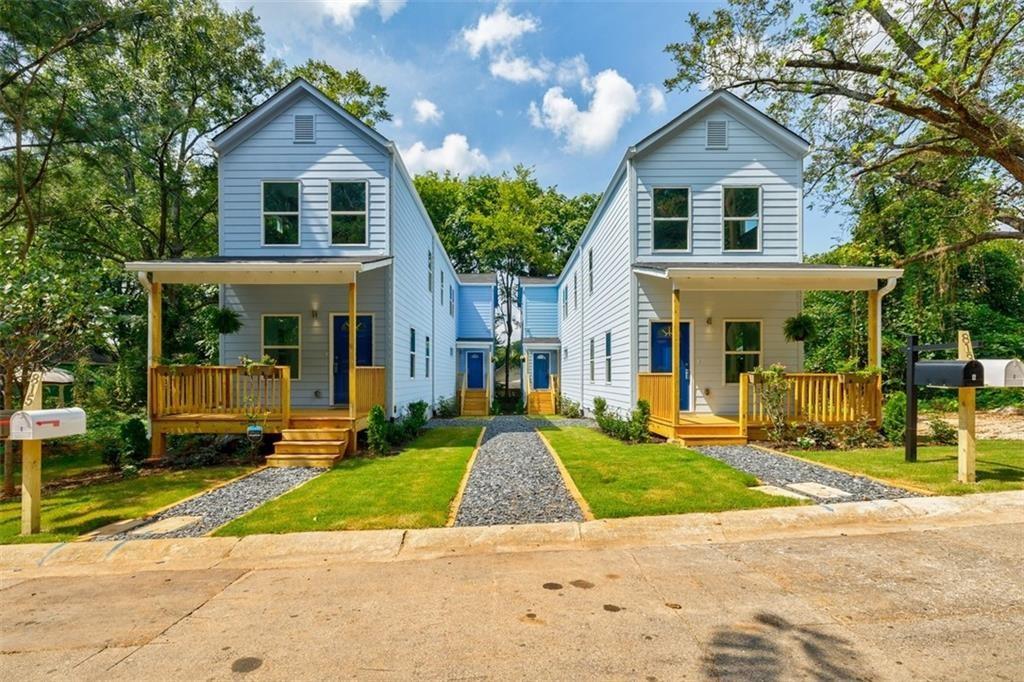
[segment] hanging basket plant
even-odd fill
[[[794,342],[800,342],[812,340],[816,335],[816,330],[814,321],[812,317],[804,313],[800,313],[785,320],[783,327],[784,334],[787,341]]]
[[[219,334],[225,334],[225,335],[237,333],[242,328],[242,323],[237,312],[231,309],[222,307],[212,309],[209,313],[211,327]]]

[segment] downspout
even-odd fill
[[[875,340],[879,358],[879,365],[881,365],[882,359],[882,306],[883,298],[889,293],[893,291],[898,282],[898,278],[887,278],[885,283],[882,287],[878,289],[877,301],[876,305],[877,309],[871,313],[876,316],[878,321]]]

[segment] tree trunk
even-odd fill
[[[13,449],[14,445],[13,441],[8,438],[3,441],[4,447],[3,468],[4,466],[3,487],[3,494],[7,497],[13,496],[15,492],[14,467],[15,458]],[[4,379],[4,389],[3,410],[9,410],[13,409],[13,400],[14,374],[13,367],[7,367]]]

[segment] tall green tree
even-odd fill
[[[387,107],[388,89],[384,86],[371,83],[359,70],[353,69],[342,72],[323,60],[309,59],[305,63],[287,70],[288,80],[300,77],[306,80],[324,92],[327,96],[340,104],[349,112],[373,128],[381,122],[391,120],[392,116]]]
[[[678,65],[677,73],[665,81],[669,89],[701,84],[736,90],[765,102],[772,114],[799,127],[814,144],[813,162],[808,175],[812,187],[831,201],[841,201],[850,193],[850,177],[884,171],[905,186],[983,205],[983,215],[991,219],[966,232],[946,224],[943,240],[923,246],[906,259],[926,259],[993,241],[1024,240],[1024,35],[1024,9],[1018,0],[943,0],[939,2],[891,2],[887,0],[816,0],[798,10],[790,0],[730,0],[729,6],[705,16],[690,14],[691,38],[665,48]],[[992,186],[980,194],[975,186],[944,183],[935,167],[950,160],[968,160],[975,180]]]

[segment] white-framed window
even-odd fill
[[[416,332],[414,328],[410,328],[410,348],[409,371],[410,378],[415,378],[416,374],[415,372],[416,364]]]
[[[426,335],[425,340],[425,377],[428,378],[430,377],[431,355],[431,346],[430,337]]]
[[[588,249],[588,290],[589,294],[593,294],[594,290],[594,263],[593,248]]]
[[[573,272],[573,305],[574,309],[578,309],[578,272]]]
[[[652,230],[653,251],[688,251],[690,242],[690,190],[686,187],[656,187],[652,189],[653,207]]]
[[[330,201],[331,245],[366,245],[368,241],[368,224],[367,205],[368,185],[367,181],[330,181]]]
[[[449,312],[451,317],[454,317],[455,313],[455,309],[454,288],[452,285],[449,285]]]
[[[444,303],[445,289],[445,272],[442,270],[440,273],[440,289],[439,293],[441,306],[443,307]]]
[[[316,120],[315,114],[295,114],[293,120],[293,143],[314,143],[316,140],[316,128],[315,124]]]
[[[595,381],[595,339],[591,338],[590,343],[589,370],[589,374],[591,384]]]
[[[752,371],[756,367],[761,366],[763,349],[762,322],[758,320],[724,320],[724,349],[725,383],[730,384],[739,382],[740,374]]]
[[[605,379],[606,383],[611,383],[612,379],[612,336],[610,331],[605,334]]]
[[[294,180],[266,180],[261,183],[262,241],[263,246],[298,246],[300,242],[300,201],[301,187],[299,182]]]
[[[705,122],[706,134],[706,149],[728,149],[728,121],[723,119],[719,120],[714,119],[710,119]]]
[[[562,300],[563,314],[563,318],[568,318],[568,294],[569,288],[567,284],[562,288]]]
[[[434,255],[432,250],[428,252],[427,262],[428,264],[428,291],[433,292],[434,290]]]
[[[291,370],[291,378],[298,381],[301,377],[301,314],[263,314],[261,318],[261,356],[269,356],[280,366],[289,366]]]
[[[723,188],[723,251],[758,251],[760,247],[760,236],[761,188],[756,186],[749,187],[727,186]]]

